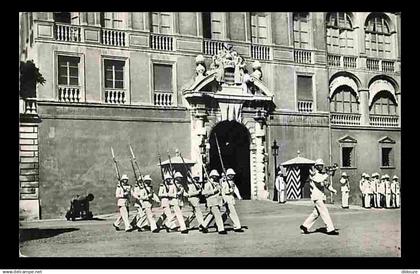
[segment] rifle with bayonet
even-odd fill
[[[160,153],[158,153],[158,156],[160,168],[162,181],[165,187],[167,193],[169,190],[169,189],[164,178],[164,176],[162,166]]]
[[[119,169],[117,160],[116,160],[114,152],[112,147],[111,146],[112,159],[113,157],[114,166],[117,177],[120,187],[122,187],[121,178]]]
[[[131,145],[129,145],[129,147],[131,154],[131,162],[137,185],[141,188],[143,187],[148,195],[150,194],[143,180],[143,177],[141,173],[140,169],[133,151]],[[137,168],[139,175],[140,176],[137,176],[136,169]]]
[[[184,168],[187,175],[190,179],[198,191],[199,190],[201,189],[201,186],[197,185],[195,180],[191,174],[191,173],[188,169],[184,160],[184,158],[183,158],[181,153],[179,153],[179,155],[183,163]]]
[[[168,153],[168,157],[170,170],[170,175],[172,176],[173,182],[177,190],[178,193],[180,190],[180,189],[176,182],[175,181],[174,174],[173,170],[174,171],[172,167],[171,158],[169,150],[166,152]]]

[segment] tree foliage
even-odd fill
[[[39,68],[37,68],[32,60],[29,60],[25,62],[20,61],[20,96],[23,98],[35,98],[36,96],[36,86],[39,82],[42,86],[46,81],[42,75],[39,71]]]

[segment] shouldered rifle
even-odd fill
[[[142,175],[140,169],[133,151],[131,145],[129,145],[129,148],[132,156],[131,161],[132,166],[136,181],[136,183],[139,187],[143,187],[148,195],[150,194],[142,178]],[[137,168],[139,175],[140,176],[137,176],[136,169]]]
[[[118,181],[121,188],[122,188],[121,177],[120,178],[120,173],[117,160],[116,160],[114,152],[112,147],[111,146],[112,159],[113,157],[115,171],[117,176]]]
[[[198,185],[197,185],[195,180],[192,176],[190,172],[187,167],[183,157],[182,156],[181,152],[179,155],[182,160],[183,164],[184,167],[187,175],[190,179],[196,188],[196,189],[200,190],[202,188]]]
[[[224,176],[226,176],[226,172],[223,161],[221,154],[220,148],[216,133],[215,134],[215,138],[218,151],[218,153],[222,169],[222,170],[224,174]]]
[[[178,192],[179,190],[180,192],[180,189],[176,182],[175,181],[173,170],[171,161],[171,157],[168,149],[167,154],[168,152],[168,157],[170,169],[170,173],[172,177],[173,181],[174,184]]]
[[[158,157],[160,166],[161,175],[162,181],[164,185],[167,192],[169,191],[167,190],[169,190],[164,178],[164,176],[162,168],[161,158],[160,153],[158,153]]]

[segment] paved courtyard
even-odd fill
[[[283,205],[268,201],[237,201],[237,209],[245,233],[234,233],[228,220],[228,235],[220,235],[211,227],[208,234],[203,234],[197,230],[193,230],[188,234],[162,231],[157,234],[133,231],[129,233],[114,230],[112,224],[117,214],[100,215],[94,220],[84,221],[48,220],[21,222],[20,239],[20,251],[23,256],[36,257],[100,257],[105,256],[109,257],[178,256],[229,256],[300,257],[337,256],[362,257],[366,256],[381,257],[401,257],[401,213],[399,209],[365,209],[355,206],[345,211],[338,205],[327,205],[334,223],[341,235],[335,236],[327,235],[318,229],[325,226],[320,218],[312,229],[313,233],[301,234],[299,226],[312,210],[311,201],[289,202]],[[160,211],[154,209],[155,215],[160,215]],[[186,210],[183,215],[188,215],[190,211]]]

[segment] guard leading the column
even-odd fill
[[[153,191],[153,189],[151,185],[152,180],[150,176],[151,175],[145,175],[143,179],[144,184],[144,188],[140,189],[139,198],[141,206],[144,210],[145,214],[144,215],[140,220],[140,224],[142,225],[138,228],[142,229],[144,225],[141,223],[148,223],[150,227],[150,229],[153,233],[157,233],[160,231],[159,230],[153,217],[152,208],[153,200],[158,201],[158,199]],[[143,221],[143,219],[147,219],[147,222]]]
[[[222,178],[221,184],[221,188],[222,198],[225,204],[226,210],[225,214],[230,217],[233,223],[235,232],[244,232],[242,229],[238,215],[235,206],[235,202],[234,193],[238,192],[235,184],[233,180],[235,175],[236,174],[232,168],[229,168],[226,172],[226,177]],[[238,198],[242,199],[241,198],[240,195]]]
[[[216,170],[212,170],[209,175],[209,177],[204,186],[202,193],[206,198],[207,202],[207,205],[210,209],[210,213],[204,221],[204,228],[208,229],[207,228],[210,223],[214,218],[216,223],[217,229],[219,234],[227,234],[227,232],[225,231],[223,222],[220,211],[221,201],[220,190],[221,188],[218,182],[220,174]],[[206,234],[206,229],[202,231]]]
[[[128,177],[128,176],[124,174],[121,177],[120,183],[117,186],[116,190],[115,195],[117,199],[117,205],[119,209],[119,214],[116,221],[113,224],[116,230],[119,230],[119,226],[123,220],[125,227],[125,231],[128,232],[132,230],[133,228],[130,224],[128,215],[129,213],[129,199],[131,192],[131,187],[128,183],[129,178]]]

